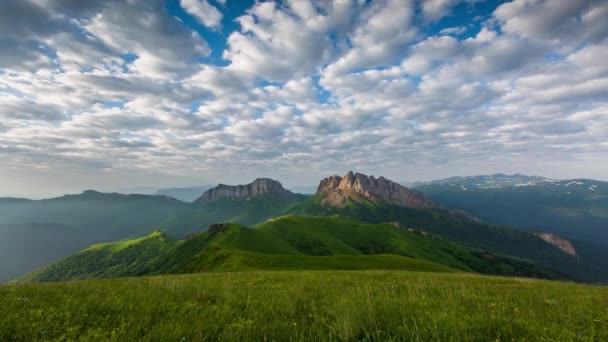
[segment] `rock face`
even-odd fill
[[[250,184],[233,186],[221,184],[204,192],[202,196],[195,201],[195,203],[206,203],[215,201],[222,198],[239,199],[245,199],[267,194],[272,194],[281,198],[290,199],[295,197],[296,195],[282,186],[280,182],[267,178],[259,178]]]
[[[550,244],[558,248],[568,254],[573,256],[577,256],[577,253],[572,243],[568,240],[551,233],[541,232],[539,233],[535,233],[536,236]]]
[[[345,205],[349,197],[355,199],[361,197],[373,201],[384,201],[399,206],[413,208],[441,208],[438,204],[425,198],[422,194],[382,177],[377,178],[359,173],[354,174],[351,170],[345,177],[333,176],[323,179],[318,187],[317,194],[323,194],[322,204],[341,207]]]

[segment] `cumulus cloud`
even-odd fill
[[[27,174],[36,170],[72,175],[71,180],[83,183],[108,176],[133,181],[128,175],[141,174],[140,182],[239,182],[254,175],[276,177],[291,185],[313,183],[323,175],[355,169],[401,180],[498,171],[543,173],[556,177],[600,177],[608,171],[608,164],[587,162],[608,151],[608,67],[602,61],[608,53],[605,3],[598,1],[556,1],[516,0],[501,5],[474,26],[464,19],[445,27],[436,27],[461,1],[306,1],[256,2],[236,16],[237,29],[226,33],[221,10],[233,4],[219,1],[184,0],[179,3],[198,23],[173,17],[163,0],[59,1],[11,0],[0,2],[0,45],[13,47],[0,55],[0,159],[3,165],[0,176],[8,183],[16,173]],[[558,162],[581,174],[559,174]]]
[[[450,12],[453,6],[460,2],[462,0],[428,0],[422,2],[422,11],[426,18],[432,21],[435,21],[443,17]]]
[[[224,15],[217,8],[212,5],[206,0],[181,0],[180,5],[191,15],[195,17],[204,25],[211,28],[218,29],[221,27],[221,21]]]
[[[530,39],[535,39],[572,49],[582,42],[591,43],[607,39],[608,34],[608,24],[605,19],[608,14],[608,3],[603,1],[585,0],[561,1],[533,1],[517,0],[502,5],[496,9],[494,16],[500,23],[504,31],[514,33]]]

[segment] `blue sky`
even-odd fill
[[[537,174],[557,178],[585,177],[605,180],[608,173],[608,64],[599,62],[608,54],[608,5],[605,1],[583,0],[562,1],[398,0],[283,1],[185,0],[110,0],[103,2],[8,0],[0,2],[0,151],[2,195],[44,197],[94,188],[104,191],[129,188],[248,182],[257,177],[273,177],[288,186],[314,186],[324,176],[352,170],[403,181],[500,172]]]

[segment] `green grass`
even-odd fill
[[[450,273],[463,271],[459,270],[443,265],[423,260],[391,254],[369,255],[345,255],[323,256],[297,255],[285,255],[267,254],[238,251],[225,251],[222,255],[223,259],[222,265],[214,270],[219,271],[232,271],[275,270],[401,270],[431,272],[446,272]]]
[[[362,270],[368,269],[387,270],[392,269],[418,271],[451,272],[455,270],[488,274],[554,278],[559,278],[558,274],[526,261],[463,247],[431,235],[426,235],[388,224],[373,224],[341,217],[307,217],[283,216],[251,228],[230,223],[212,231],[196,235],[184,241],[172,239],[159,232],[138,239],[95,245],[81,252],[17,279],[17,283],[34,282],[50,282],[82,279],[221,271],[260,270]]]
[[[549,341],[608,341],[608,289],[604,287],[518,278],[503,278],[460,273],[456,274],[391,271],[292,271],[288,272],[233,272],[82,281],[62,283],[0,286],[0,341],[71,340],[133,341],[138,340],[171,341],[223,340],[240,341],[254,340],[297,341],[339,340],[476,341],[542,340]]]

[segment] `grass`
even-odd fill
[[[554,270],[558,277],[593,283],[608,283],[608,264],[604,253],[596,249],[589,253],[585,251],[579,258],[572,257],[530,233],[508,227],[491,225],[480,223],[458,215],[453,215],[441,210],[426,210],[401,207],[382,202],[372,203],[364,199],[357,199],[351,198],[344,207],[329,207],[322,204],[323,196],[315,195],[305,202],[293,208],[289,213],[294,215],[305,216],[322,216],[339,215],[345,217],[353,218],[372,223],[397,222],[402,226],[416,228],[465,246],[532,261],[536,264]],[[480,273],[498,274],[498,272],[488,272],[484,270]],[[508,214],[517,216],[512,212]]]
[[[608,288],[596,286],[519,278],[507,278],[460,273],[434,273],[391,271],[267,271],[263,272],[232,272],[80,281],[60,283],[0,286],[0,340],[15,341],[54,340],[98,340],[119,341],[152,340],[164,341],[239,340],[311,341],[324,340],[505,341],[515,340],[608,341]]]
[[[553,274],[529,262],[460,246],[431,235],[414,232],[388,224],[371,224],[341,217],[309,217],[283,216],[259,225],[255,228],[249,228],[234,224],[223,225],[219,230],[195,235],[186,240],[174,240],[160,232],[138,239],[95,245],[81,252],[19,278],[14,282],[45,282],[100,278],[192,273],[217,271],[286,270],[402,270],[440,272],[457,270],[487,274],[555,278]]]
[[[224,251],[222,267],[216,270],[224,271],[228,270],[232,271],[253,270],[401,270],[431,272],[464,272],[444,265],[433,263],[428,261],[390,254],[370,255],[345,255],[323,256],[297,255],[284,255],[268,254],[238,251]]]

